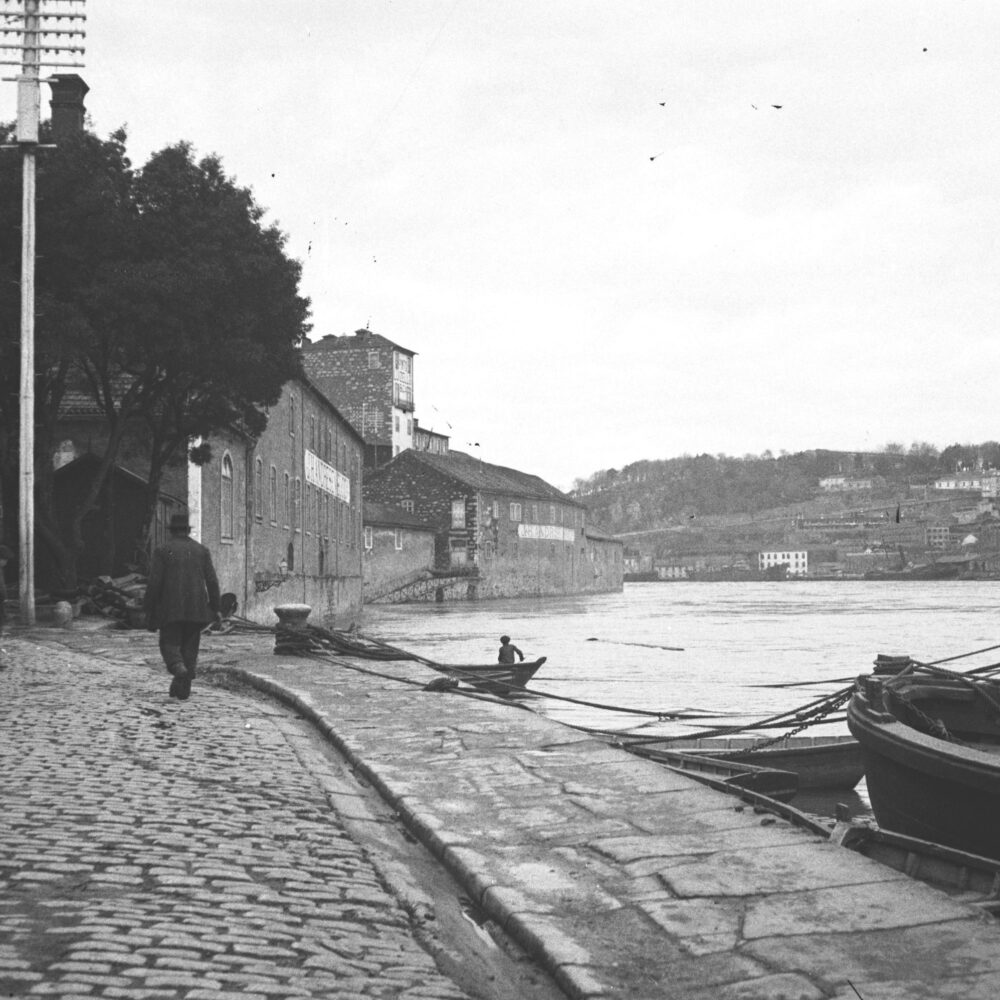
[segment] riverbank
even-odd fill
[[[260,690],[295,707],[317,727],[462,885],[473,904],[501,926],[576,998],[684,996],[688,1000],[716,998],[814,1000],[825,998],[985,1000],[1000,991],[1000,958],[995,951],[996,927],[980,911],[735,800],[540,716],[494,699],[422,689],[436,675],[417,664],[306,660],[272,654],[270,636],[209,638],[205,651],[206,676]],[[92,655],[105,657],[128,646],[127,633],[94,633]],[[45,641],[56,646],[71,639],[50,629]]]

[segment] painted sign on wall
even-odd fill
[[[529,524],[521,523],[518,526],[518,534],[519,538],[538,540],[563,541],[572,543],[575,539],[575,530],[554,525]]]
[[[311,484],[346,503],[351,502],[350,479],[319,458],[316,454],[306,449],[304,455],[304,467],[306,482]]]

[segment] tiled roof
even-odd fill
[[[537,476],[484,462],[464,452],[452,450],[446,455],[410,450],[398,457],[410,456],[411,460],[421,462],[464,483],[473,489],[535,499],[551,500],[584,508],[580,502],[566,495]]]
[[[362,515],[364,524],[415,529],[435,532],[436,528],[400,507],[388,504],[371,501],[364,499]]]
[[[303,344],[301,350],[306,354],[319,351],[334,350],[363,349],[378,346],[387,346],[412,356],[416,353],[392,341],[380,334],[365,330],[359,330],[353,335],[327,335],[317,341],[308,341]]]

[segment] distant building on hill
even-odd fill
[[[774,567],[786,566],[788,576],[808,576],[808,552],[804,550],[773,550],[758,552],[758,569],[763,572]]]
[[[944,476],[935,480],[933,484],[935,490],[980,492],[985,496],[997,496],[1000,491],[1000,473],[992,472],[975,472]]]
[[[850,492],[871,490],[875,484],[872,478],[856,478],[845,476],[831,476],[819,479],[819,489],[824,492]]]

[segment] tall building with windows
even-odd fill
[[[332,400],[364,440],[364,464],[367,469],[378,468],[413,446],[415,426],[414,414],[413,373],[414,353],[367,329],[359,329],[352,335],[328,335],[318,341],[305,344],[302,350],[303,367],[311,382]]]
[[[396,506],[431,527],[435,533],[435,568],[442,573],[462,574],[469,581],[466,591],[449,590],[449,598],[473,599],[619,591],[623,583],[623,543],[591,528],[585,505],[534,475],[510,468],[493,465],[456,450],[443,455],[413,448],[364,478],[364,502]]]

